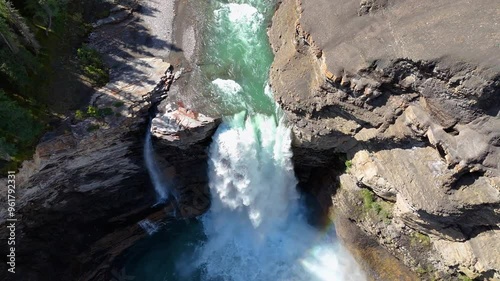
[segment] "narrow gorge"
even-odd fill
[[[16,237],[17,241],[15,278],[1,266],[1,280],[189,280],[262,281],[463,280],[500,280],[500,46],[500,8],[497,0],[466,1],[396,0],[221,0],[202,2],[177,0],[164,2],[124,1],[110,10],[108,17],[95,23],[87,44],[102,53],[110,67],[110,82],[95,91],[89,103],[101,116],[68,117],[39,143],[32,160],[25,161],[16,174]],[[0,208],[1,237],[8,237],[8,212]],[[7,180],[1,179],[2,199]]]

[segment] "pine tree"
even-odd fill
[[[18,42],[16,42],[16,37],[14,32],[10,26],[9,25],[6,19],[2,16],[0,16],[0,36],[2,39],[4,44],[8,47],[11,52],[15,54],[19,51],[18,44]],[[3,1],[4,0],[0,0],[0,6]]]
[[[34,15],[34,20],[40,23],[46,27],[45,33],[48,37],[50,31],[51,31],[54,19],[59,16],[64,7],[66,3],[66,0],[38,0],[34,1],[29,1],[27,5],[28,9],[32,11]]]
[[[11,50],[15,53],[17,50],[12,38],[17,37],[26,45],[32,48],[35,53],[38,53],[40,46],[30,29],[26,23],[25,19],[21,16],[18,10],[13,7],[12,3],[6,0],[0,0],[0,15],[2,23],[0,23],[0,32],[2,35],[2,37]],[[20,36],[16,35],[19,34]]]
[[[0,0],[0,74],[14,85],[19,86],[21,89],[29,85],[29,72],[33,72],[37,67],[36,57],[33,55],[39,52],[40,46],[27,24],[25,20],[9,1],[5,0]]]

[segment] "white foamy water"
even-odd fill
[[[220,99],[218,103],[226,108],[234,110],[241,110],[246,108],[245,102],[242,91],[243,91],[242,87],[236,82],[234,80],[218,78],[211,82],[215,89],[215,91]]]
[[[227,3],[229,4],[223,4],[220,9],[215,10],[215,15],[217,20],[220,21],[226,16],[234,26],[243,25],[252,27],[251,30],[256,30],[259,26],[263,19],[263,15],[259,13],[257,9],[251,5],[247,4]]]
[[[269,98],[271,102],[275,102],[274,101],[273,93],[271,87],[269,83],[266,83],[264,90],[264,94]]]
[[[151,235],[157,232],[160,228],[157,224],[148,219],[145,219],[140,221],[139,220],[138,225],[149,235]]]
[[[216,80],[212,81],[212,84],[223,94],[229,96],[233,96],[237,94],[242,92],[242,88],[238,83],[233,80],[226,79],[228,80],[217,78]]]
[[[221,125],[215,135],[210,149],[209,174],[210,186],[212,194],[212,206],[210,211],[203,219],[207,242],[199,248],[197,265],[204,269],[203,280],[247,281],[256,280],[291,281],[361,280],[365,279],[355,262],[338,244],[333,237],[319,231],[308,224],[300,211],[295,177],[291,160],[291,142],[290,131],[281,120],[277,121],[273,116],[256,115],[250,116],[243,112],[235,116]]]
[[[255,54],[253,51],[260,49],[257,46],[264,43],[255,36],[262,27],[264,20],[264,16],[254,7],[248,4],[242,4],[230,3],[228,4],[221,4],[221,8],[214,11],[216,22],[215,28],[219,29],[219,34],[228,38],[231,43],[234,44],[232,52],[241,53],[242,61],[248,62],[260,54]]]
[[[156,161],[153,147],[152,142],[150,128],[148,127],[146,134],[143,155],[148,172],[158,198],[158,202],[163,202],[168,198],[169,194],[167,183],[158,167]]]

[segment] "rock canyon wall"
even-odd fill
[[[210,205],[206,168],[207,158],[207,148],[220,121],[188,110],[180,105],[161,103],[174,77],[171,65],[159,59],[140,59],[133,68],[138,72],[143,66],[144,84],[134,85],[125,82],[129,78],[126,71],[96,93],[93,105],[99,109],[119,101],[123,103],[114,113],[105,117],[90,117],[83,120],[69,119],[56,131],[38,145],[33,160],[24,162],[22,167],[16,175],[16,239],[19,243],[16,247],[16,280],[54,280],[56,275],[58,280],[110,280],[111,267],[114,258],[147,233],[137,224],[144,219],[156,222],[177,218],[190,218],[204,213]],[[143,159],[144,139],[150,116],[153,111],[152,141],[159,172],[172,183],[169,199],[159,204]],[[7,237],[8,212],[4,207],[0,214],[1,236]],[[2,187],[7,188],[6,179],[2,179]],[[6,276],[0,275],[1,279],[10,280]],[[6,269],[0,274],[9,274]],[[124,95],[129,99],[120,100]]]
[[[269,35],[275,58],[271,71],[271,84],[277,101],[285,111],[295,134],[294,153],[296,171],[301,182],[310,187],[325,207],[333,206],[332,216],[337,223],[338,234],[352,244],[361,243],[350,238],[346,231],[351,221],[369,239],[373,239],[409,267],[423,279],[441,278],[453,281],[460,276],[483,279],[500,278],[500,256],[494,249],[500,249],[500,54],[499,41],[500,8],[496,1],[454,1],[302,0],[284,0],[275,13]],[[366,260],[368,253],[360,253]]]

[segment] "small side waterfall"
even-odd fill
[[[160,228],[160,226],[148,219],[145,219],[140,221],[139,220],[138,224],[142,229],[148,233],[148,235],[151,235],[157,232]]]
[[[163,175],[159,169],[157,163],[154,152],[154,149],[152,144],[151,127],[152,126],[148,126],[145,138],[144,151],[144,157],[147,169],[152,182],[158,197],[158,202],[163,202],[167,200],[169,196],[170,192]]]

